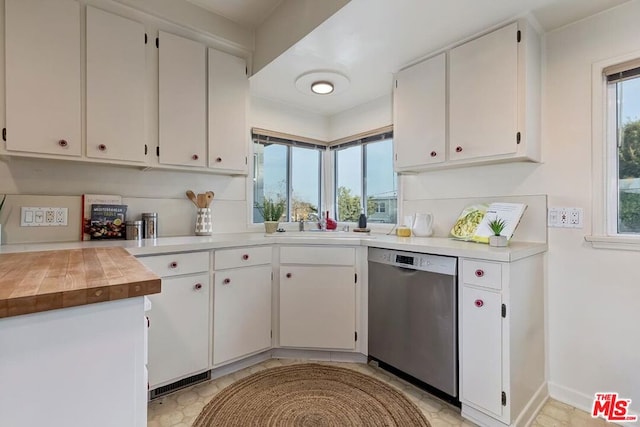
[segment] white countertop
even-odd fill
[[[284,245],[328,245],[376,247],[425,253],[507,262],[513,261],[547,251],[548,245],[542,242],[511,242],[507,248],[490,247],[486,244],[459,241],[441,237],[420,238],[416,237],[398,237],[393,235],[377,234],[356,235],[352,233],[322,234],[315,232],[285,232],[268,235],[261,233],[239,233],[217,234],[205,237],[199,236],[167,237],[137,241],[129,240],[70,242],[34,244],[13,244],[0,246],[0,254],[7,253],[72,249],[111,246],[121,246],[128,250],[132,255],[139,256],[178,252],[217,249],[235,247],[279,244]]]

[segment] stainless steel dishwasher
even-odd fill
[[[370,248],[368,253],[369,271],[368,337],[369,357],[410,376],[431,387],[457,400],[458,394],[457,305],[457,258],[384,249]]]

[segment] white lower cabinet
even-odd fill
[[[147,314],[149,321],[148,351],[149,387],[153,389],[192,375],[206,371],[210,366],[210,323],[211,291],[209,267],[210,252],[206,251],[142,257],[138,259],[163,279],[161,293],[148,296],[152,304],[152,308]]]
[[[215,276],[214,280],[213,337],[213,367],[218,366],[270,348],[272,344],[272,248],[268,246],[258,246],[216,250],[214,256]]]
[[[210,297],[209,274],[204,273],[191,276],[166,278],[162,280],[162,294],[150,296],[153,306],[148,316],[150,320],[149,339],[149,378],[150,388],[204,371],[209,367],[209,311]]]
[[[279,342],[281,347],[315,348],[349,350],[354,350],[356,346],[356,292],[357,280],[355,262],[355,248],[325,248],[282,248],[279,284]],[[313,265],[316,263],[351,264],[349,265]]]
[[[501,295],[497,292],[474,288],[470,286],[463,286],[460,298],[463,309],[464,333],[461,337],[464,352],[461,356],[461,387],[464,391],[464,399],[473,403],[485,409],[498,417],[502,417],[503,407],[501,402],[502,384],[502,336]]]
[[[218,365],[271,347],[272,267],[270,263],[265,265],[216,271],[214,290],[213,364]]]
[[[508,263],[488,262],[461,258],[459,265],[459,322],[460,400],[462,404],[462,416],[481,426],[525,426],[547,396],[545,372],[543,258],[541,254]]]

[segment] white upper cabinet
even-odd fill
[[[396,76],[397,86],[394,90],[394,125],[395,171],[404,172],[502,162],[541,160],[539,134],[540,125],[541,55],[540,38],[532,24],[524,18],[516,22],[453,48],[439,55],[401,71]],[[448,53],[448,64],[445,57]]]
[[[88,157],[139,162],[146,162],[145,107],[146,72],[145,49],[145,30],[142,24],[92,7],[87,5],[87,58],[87,136],[86,153]]]
[[[81,156],[81,59],[80,6],[76,0],[5,0],[6,95],[6,120],[7,136],[6,149],[12,151],[69,156]]]
[[[515,23],[453,49],[450,53],[450,159],[457,160],[515,153],[517,145],[518,83],[518,25]]]
[[[209,72],[208,103],[209,108],[208,117],[209,132],[208,136],[209,144],[209,167],[244,174],[248,173],[247,163],[248,131],[246,116],[249,84],[246,72],[246,64],[243,59],[209,48],[208,54]]]
[[[446,53],[434,57],[401,71],[396,75],[394,91],[394,130],[395,170],[402,170],[416,166],[444,162],[446,154]]]
[[[159,163],[169,165],[206,167],[207,156],[207,99],[206,48],[203,44],[165,32],[159,31]]]

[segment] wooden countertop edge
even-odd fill
[[[82,289],[44,293],[29,296],[11,297],[0,300],[0,318],[4,318],[53,310],[109,301],[113,301],[159,293],[161,292],[161,279],[159,278],[137,281],[128,283],[93,287]]]

